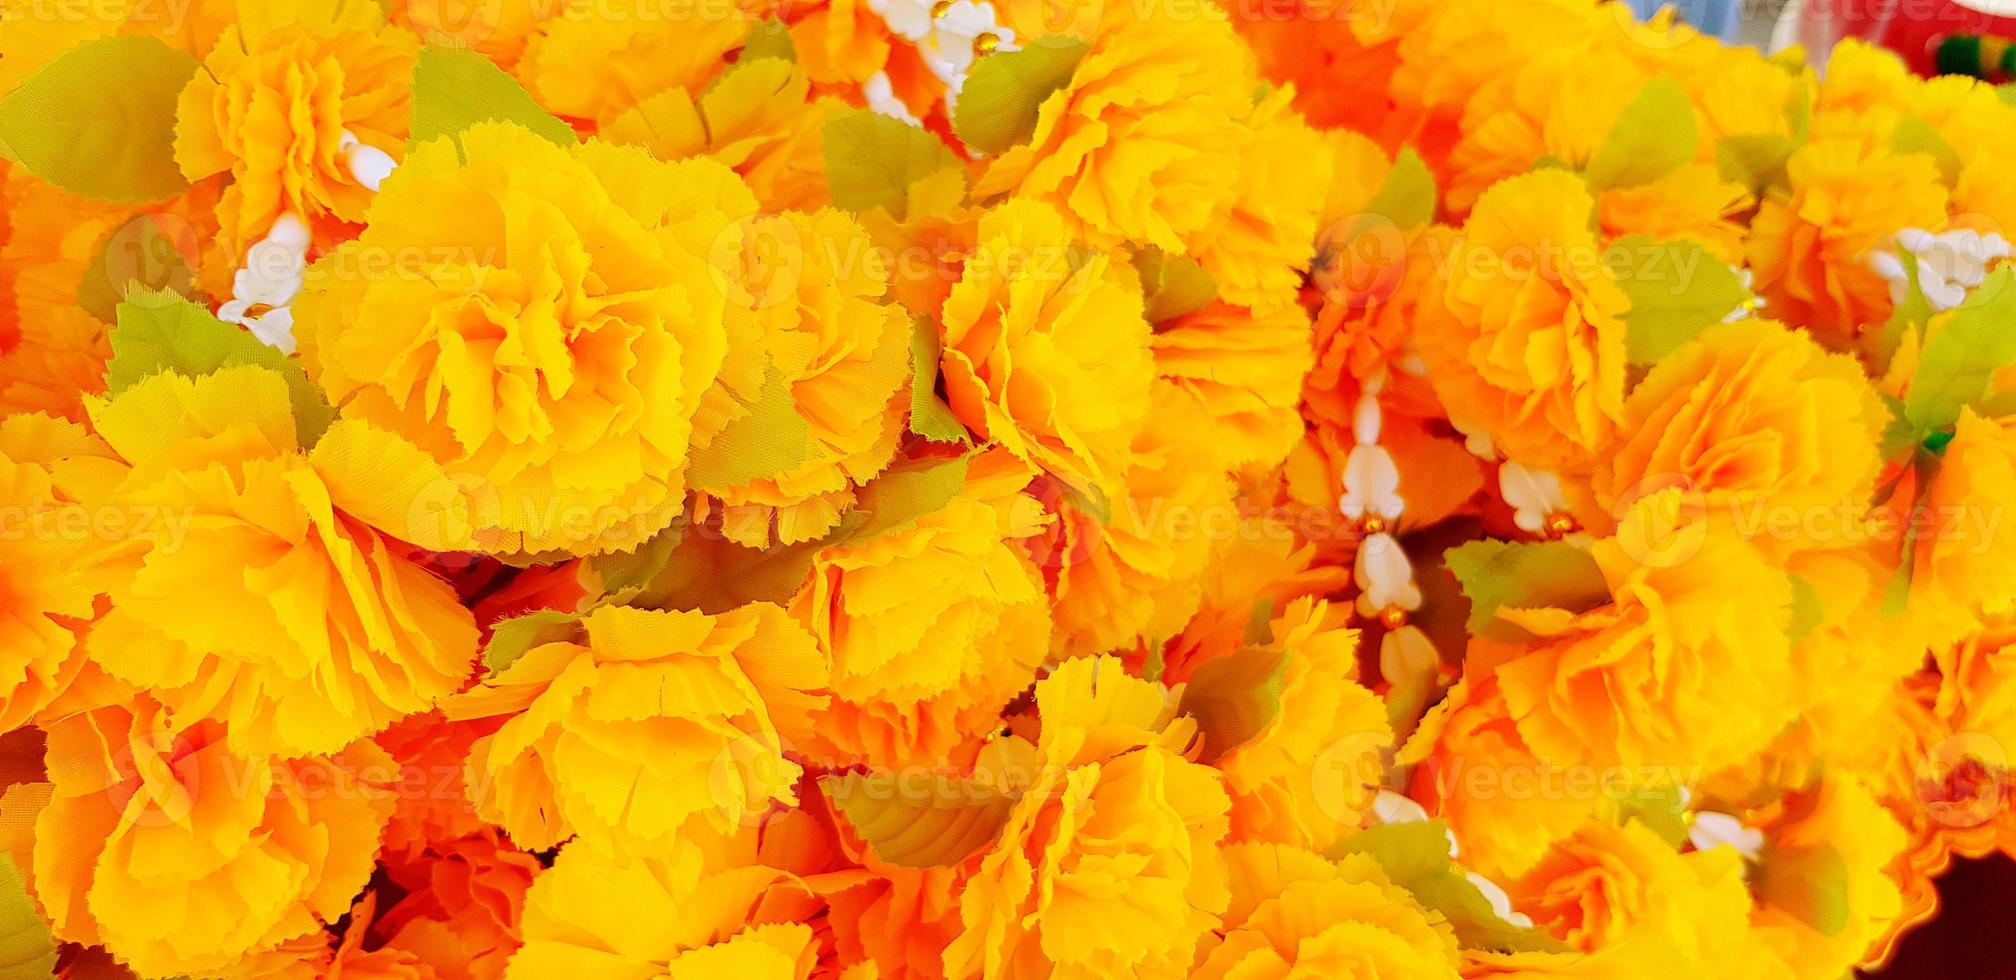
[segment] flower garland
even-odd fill
[[[1590,0],[1138,4],[1004,0],[199,2],[72,11],[0,5],[0,755],[0,960],[22,976],[1012,978],[1016,977],[1838,977],[1879,967],[1939,905],[1933,882],[1958,858],[2016,852],[2016,543],[2002,513],[2016,495],[2015,105],[1979,79],[1918,79],[1886,52],[1844,41],[1818,70]]]

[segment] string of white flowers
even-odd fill
[[[1868,261],[1873,270],[1887,283],[1893,303],[1903,303],[1911,289],[1914,267],[1918,288],[1934,313],[1959,307],[1970,290],[1984,282],[1990,263],[2012,257],[2012,245],[1998,233],[1983,234],[1964,228],[1936,234],[1920,228],[1903,228],[1889,240],[1894,249],[1876,249],[1869,254]]]
[[[303,284],[307,252],[312,243],[312,232],[302,217],[289,211],[278,218],[265,237],[248,248],[245,264],[234,273],[232,297],[220,306],[216,315],[222,320],[243,325],[263,343],[290,354],[296,350],[291,303]],[[349,130],[342,131],[339,149],[353,178],[361,186],[375,194],[398,164],[387,152],[364,143]]]
[[[994,5],[986,0],[868,0],[868,7],[885,21],[892,33],[915,45],[926,68],[946,86],[947,110],[954,106],[976,59],[997,51],[1020,50],[1013,30],[999,22]],[[873,111],[914,124],[920,121],[895,95],[885,70],[870,77],[864,85],[864,97]]]

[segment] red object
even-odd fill
[[[1858,37],[1898,53],[1913,71],[1928,76],[1936,73],[1934,54],[1941,41],[1955,34],[1973,34],[2016,39],[2016,17],[1998,15],[1986,9],[2016,6],[1995,2],[1944,0],[1805,0],[1797,38],[1809,51],[1822,52],[1844,37]]]

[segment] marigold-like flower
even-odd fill
[[[411,538],[413,487],[429,483],[427,459],[410,445],[361,421],[339,420],[310,451],[300,447],[286,384],[277,372],[248,364],[192,379],[169,372],[151,376],[113,397],[89,400],[91,422],[112,451],[131,467],[92,506],[119,517],[124,533],[96,542],[87,553],[88,573],[105,577],[111,605],[86,640],[92,659],[114,677],[150,689],[179,727],[207,718],[229,722],[228,741],[239,755],[328,753],[437,702],[463,685],[475,655],[477,628],[449,585],[407,558],[392,533]],[[211,601],[190,603],[198,591]]]
[[[1233,170],[1213,161],[1243,139],[1239,121],[1251,111],[1247,101],[1257,84],[1250,54],[1224,20],[1207,14],[1130,16],[1126,9],[1114,4],[1070,80],[1041,103],[1032,137],[990,161],[975,190],[982,197],[1008,193],[1045,200],[1069,216],[1074,235],[1103,248],[1130,241],[1181,254],[1188,238],[1208,227],[1213,215],[1235,190]],[[1062,244],[1062,235],[1045,244]]]
[[[1281,679],[1279,713],[1252,737],[1216,760],[1231,796],[1232,839],[1281,843],[1312,849],[1326,848],[1358,826],[1384,773],[1380,754],[1394,742],[1384,701],[1356,681],[1359,631],[1342,626],[1347,608],[1308,598],[1294,600],[1271,624],[1267,647],[1285,656]]]
[[[1614,508],[1666,487],[1679,487],[1686,507],[1703,509],[1708,519],[1729,521],[1761,547],[1778,554],[1809,547],[1844,547],[1858,542],[1850,523],[1870,498],[1879,465],[1877,446],[1890,416],[1859,363],[1846,354],[1830,354],[1808,335],[1768,320],[1746,319],[1710,329],[1660,362],[1630,392],[1609,467],[1598,466],[1595,482],[1599,502]],[[1838,522],[1822,525],[1815,515],[1839,515]]]
[[[1673,957],[1686,966],[1686,976],[1707,976],[1730,964],[1756,969],[1761,966],[1748,925],[1752,901],[1745,883],[1742,857],[1732,847],[1683,854],[1635,820],[1620,826],[1597,820],[1558,846],[1531,873],[1505,886],[1514,908],[1532,918],[1539,928],[1600,962],[1643,963],[1654,957]]]
[[[373,780],[391,772],[390,760],[367,740],[330,755],[282,761],[231,754],[225,746],[223,726],[209,721],[176,733],[168,727],[161,708],[142,697],[127,707],[110,707],[56,721],[49,727],[48,764],[54,795],[37,820],[34,886],[61,939],[105,946],[141,975],[211,972],[338,920],[369,876],[379,836],[392,809],[392,799]]]
[[[642,151],[594,143],[565,150],[517,126],[486,122],[419,148],[388,182],[362,235],[312,267],[295,311],[303,359],[326,392],[353,417],[399,432],[434,456],[452,474],[443,497],[469,496],[477,549],[501,554],[567,548],[581,554],[630,549],[668,524],[683,503],[685,466],[697,416],[728,352],[726,297],[705,256],[755,203],[737,178],[712,162],[658,163]],[[388,275],[361,275],[386,257],[397,259]]]
[[[266,17],[230,23],[179,98],[175,150],[177,163],[188,178],[197,180],[228,171],[233,178],[218,207],[233,261],[252,243],[263,238],[283,214],[293,214],[312,224],[326,220],[360,224],[383,173],[352,167],[352,148],[360,145],[381,156],[403,157],[417,38],[387,23],[381,5],[318,0]]]
[[[1229,898],[1219,843],[1227,832],[1227,798],[1217,773],[1176,753],[1189,739],[1187,724],[1169,725],[1173,711],[1161,686],[1126,675],[1117,658],[1069,660],[1036,686],[1036,703],[1044,724],[1038,751],[1043,762],[1012,810],[997,845],[980,859],[960,899],[964,931],[944,952],[945,975],[954,978],[1032,978],[1114,975],[1175,978],[1188,976],[1195,952],[1218,922]]]
[[[675,86],[643,100],[609,119],[598,131],[607,140],[644,146],[661,159],[674,160],[704,155],[736,169],[768,209],[814,209],[829,202],[821,146],[825,121],[848,106],[837,98],[814,95],[806,69],[787,59],[764,57],[727,65],[704,89]]]
[[[604,16],[600,7],[544,19],[530,36],[516,72],[542,107],[558,115],[602,126],[649,99],[676,88],[697,94],[726,62],[728,54],[742,45],[756,21],[735,4],[719,4],[701,0],[666,0],[662,3],[614,4]]]
[[[1030,533],[1034,507],[1018,492],[1029,478],[1026,467],[998,450],[964,461],[964,485],[942,508],[870,537],[825,549],[815,558],[809,583],[799,591],[791,609],[833,657],[832,702],[811,720],[816,744],[838,764],[862,763],[886,771],[945,763],[955,750],[996,729],[1001,706],[1028,687],[1050,650],[1048,602],[1039,572],[1014,542]],[[891,480],[907,477],[893,470]]]
[[[1888,288],[1868,262],[1868,253],[1905,228],[1939,229],[1946,217],[1947,194],[1934,163],[1928,155],[1893,152],[1872,135],[1812,140],[1793,153],[1787,163],[1788,187],[1767,193],[1752,223],[1746,250],[1758,294],[1766,299],[1773,315],[1816,332],[1834,346],[1841,346],[1867,325],[1882,323],[1892,311]]]
[[[1470,102],[1462,117],[1463,138],[1451,152],[1449,165],[1453,172],[1445,200],[1454,213],[1466,212],[1488,187],[1531,169],[1536,162],[1551,157],[1575,172],[1583,169],[1611,131],[1620,115],[1652,73],[1621,53],[1566,45],[1536,55],[1483,87]]]
[[[383,912],[374,928],[385,937],[384,949],[396,951],[429,968],[441,980],[497,980],[504,975],[508,959],[518,949],[521,914],[528,888],[544,868],[536,856],[511,848],[494,829],[436,846],[420,861],[390,871],[390,878],[404,890],[406,896]]]
[[[1371,856],[1356,853],[1334,863],[1313,852],[1283,845],[1239,844],[1224,849],[1231,885],[1231,899],[1221,933],[1209,941],[1192,976],[1201,980],[1228,980],[1248,976],[1411,978],[1456,980],[1458,943],[1446,919],[1424,909],[1414,896],[1394,883]]]
[[[1213,422],[1211,437],[1221,458],[1229,464],[1276,465],[1302,436],[1303,422],[1296,409],[1302,380],[1311,363],[1309,318],[1300,307],[1289,303],[1270,314],[1215,301],[1197,311],[1157,324],[1151,342],[1156,372],[1196,399]]]
[[[1612,595],[1610,602],[1580,614],[1562,610],[1500,610],[1500,614],[1539,636],[1496,670],[1496,678],[1521,737],[1539,757],[1554,765],[1626,766],[1655,778],[1682,780],[1697,767],[1717,768],[1737,763],[1766,746],[1797,708],[1784,693],[1793,688],[1787,633],[1791,592],[1785,572],[1729,529],[1674,520],[1676,490],[1640,500],[1621,520],[1616,537],[1595,542],[1591,550]]]
[[[1757,827],[1770,843],[1763,860],[1793,865],[1779,874],[1798,874],[1809,868],[1839,868],[1841,876],[1823,887],[1839,888],[1845,914],[1840,923],[1814,923],[1811,908],[1785,909],[1762,897],[1753,918],[1753,933],[1799,978],[1839,977],[1863,963],[1874,942],[1882,937],[1904,910],[1899,885],[1888,872],[1907,844],[1904,830],[1856,778],[1843,774],[1831,774],[1816,786],[1781,800],[1764,813],[1748,816],[1744,823]]]
[[[950,407],[967,427],[1079,490],[1111,491],[1128,459],[1128,445],[1146,417],[1154,369],[1139,280],[1131,266],[1111,253],[1076,251],[1061,214],[1046,204],[1017,200],[1002,205],[980,218],[977,247],[943,305],[942,381]]]
[[[1885,543],[1907,538],[1911,548],[1901,556],[1910,585],[1908,611],[1927,628],[1926,639],[1934,646],[1951,642],[1988,618],[2003,616],[2016,608],[2016,532],[2003,517],[2006,497],[2016,482],[2016,416],[1984,417],[1971,408],[1963,408],[1954,428],[1954,435],[1915,512],[1902,516]],[[1915,537],[1905,530],[1913,520],[1922,528]]]
[[[1430,369],[1429,376],[1459,430],[1487,432],[1510,458],[1550,470],[1572,464],[1610,440],[1621,414],[1624,391],[1625,325],[1621,317],[1630,303],[1605,263],[1589,222],[1593,202],[1579,177],[1562,170],[1542,170],[1501,181],[1480,197],[1456,247],[1445,299],[1447,315],[1419,322],[1417,340]]]
[[[1596,814],[1600,801],[1594,794],[1566,791],[1568,770],[1546,764],[1526,746],[1493,676],[1466,677],[1426,714],[1398,757],[1399,764],[1412,766],[1406,795],[1420,803],[1430,816],[1445,821],[1458,839],[1464,865],[1493,881],[1508,881],[1530,871],[1554,844],[1574,833]]]
[[[880,472],[894,458],[908,416],[909,400],[897,397],[909,372],[912,323],[904,309],[884,300],[889,274],[860,225],[841,211],[825,210],[813,215],[795,213],[755,219],[745,226],[743,251],[727,262],[728,272],[745,292],[737,298],[752,305],[761,331],[760,352],[737,353],[744,363],[724,367],[723,383],[743,386],[750,401],[761,397],[766,386],[783,386],[792,414],[806,421],[809,441],[803,461],[775,475],[724,485],[709,482],[697,487],[721,501],[723,532],[738,543],[757,548],[810,541],[831,531],[854,502],[857,487]]]
[[[92,526],[92,512],[77,498],[90,490],[69,485],[56,471],[75,459],[110,461],[110,450],[81,426],[44,415],[21,415],[0,419],[0,730],[15,730],[62,695],[87,667],[80,635],[96,616],[95,601],[101,590],[78,569],[78,558]]]
[[[795,804],[799,766],[783,757],[788,746],[810,737],[805,722],[823,703],[830,665],[809,634],[775,605],[758,603],[718,615],[605,606],[586,615],[570,638],[534,646],[474,689],[452,698],[444,708],[451,719],[506,717],[500,729],[475,743],[469,759],[471,787],[479,787],[478,814],[502,826],[520,848],[544,850],[578,833],[599,846],[641,851],[665,847],[695,815],[716,815],[732,823],[777,803]]]
[[[800,889],[789,870],[773,866],[733,844],[681,836],[662,856],[614,856],[580,843],[569,845],[533,884],[524,902],[524,946],[512,957],[505,975],[512,980],[527,980],[563,976],[749,977],[764,980],[807,980],[818,956],[812,928],[767,914],[766,900],[774,892]]]
[[[1302,277],[1310,268],[1319,215],[1331,177],[1331,158],[1324,136],[1313,129],[1291,108],[1294,88],[1278,89],[1261,99],[1241,126],[1237,142],[1219,150],[1235,154],[1238,169],[1233,192],[1205,228],[1189,236],[1188,251],[1215,280],[1220,298],[1229,303],[1249,306],[1262,315],[1293,308]]]
[[[1057,518],[1027,545],[1050,584],[1056,629],[1052,648],[1062,656],[1110,652],[1178,632],[1196,611],[1202,594],[1202,577],[1240,519],[1226,474],[1209,447],[1196,444],[1196,435],[1211,429],[1200,405],[1167,380],[1156,381],[1147,425],[1134,440],[1132,462],[1116,495],[1092,499],[1060,488],[1054,481],[1039,480],[1031,491]]]

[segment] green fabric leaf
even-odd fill
[[[998,154],[1030,138],[1036,126],[1039,106],[1054,92],[1066,85],[1089,46],[1077,38],[1053,35],[1037,38],[1019,51],[995,53],[979,59],[970,72],[952,114],[953,131],[966,145],[987,154]]]
[[[484,652],[484,662],[493,674],[503,672],[531,649],[547,644],[572,640],[580,634],[580,614],[547,609],[536,611],[495,623]]]
[[[1379,190],[1363,210],[1364,215],[1383,217],[1404,231],[1426,226],[1436,216],[1438,192],[1434,176],[1412,147],[1400,149]]]
[[[116,321],[117,307],[132,289],[190,297],[196,293],[193,267],[176,240],[162,230],[163,222],[180,222],[174,217],[143,214],[110,233],[94,256],[77,288],[78,305],[107,324]],[[170,224],[182,231],[188,226]]]
[[[1691,104],[1684,89],[1674,78],[1662,75],[1649,80],[1623,109],[1608,135],[1592,155],[1584,172],[1590,185],[1598,190],[1640,186],[1670,173],[1693,158],[1698,140],[1698,127]]]
[[[478,52],[462,49],[427,48],[421,51],[414,76],[409,146],[416,146],[442,136],[454,137],[475,124],[488,120],[515,123],[559,145],[572,147],[579,139],[571,126],[546,112],[516,80]]]
[[[1962,408],[1984,397],[1992,373],[2016,360],[2016,292],[2016,272],[2006,265],[1988,277],[1963,303],[1932,328],[1904,399],[1906,417],[1924,433],[1945,428],[1957,421]]]
[[[1275,616],[1275,604],[1272,597],[1263,597],[1255,601],[1250,611],[1244,634],[1245,642],[1252,645],[1264,645],[1271,641],[1273,632],[1272,621]]]
[[[1507,952],[1562,952],[1567,947],[1536,929],[1518,927],[1498,917],[1487,898],[1450,859],[1446,824],[1438,820],[1383,824],[1358,831],[1335,846],[1329,855],[1336,859],[1359,853],[1373,858],[1395,884],[1411,893],[1422,906],[1448,919],[1462,948]]]
[[[687,473],[688,484],[703,491],[717,491],[778,475],[802,465],[814,452],[809,425],[799,412],[789,384],[774,365],[766,363],[763,384],[744,414],[731,422],[705,446],[691,449]]]
[[[1635,787],[1617,801],[1619,824],[1634,820],[1643,825],[1671,846],[1677,848],[1688,838],[1687,804],[1682,787],[1675,783]]]
[[[301,447],[311,448],[337,416],[335,411],[307,375],[300,362],[267,345],[239,326],[222,322],[205,309],[181,297],[167,293],[135,292],[116,306],[116,324],[109,336],[113,354],[106,371],[108,394],[116,395],[146,377],[168,370],[194,379],[228,366],[255,364],[277,371],[287,382]]]
[[[773,15],[752,27],[742,49],[735,59],[738,63],[770,58],[796,63],[798,59],[794,43],[785,24]]]
[[[1210,763],[1260,734],[1280,713],[1282,692],[1288,660],[1286,652],[1259,646],[1247,646],[1238,652],[1208,660],[1193,671],[1179,703],[1179,711],[1196,719],[1203,745],[1200,760]]]
[[[1626,352],[1631,365],[1652,365],[1675,351],[1704,329],[1721,323],[1732,312],[1752,298],[1735,271],[1694,243],[1681,241],[1659,243],[1639,234],[1620,238],[1605,252],[1605,261],[1616,275],[1618,285],[1632,302],[1624,317],[1627,325]]]
[[[998,838],[1015,800],[980,782],[943,776],[893,775],[853,773],[819,778],[820,786],[860,837],[882,860],[903,867],[921,868],[953,866]]]
[[[1446,550],[1445,563],[1472,604],[1466,628],[1475,636],[1514,641],[1527,638],[1526,631],[1497,617],[1500,609],[1565,609],[1579,614],[1611,602],[1610,589],[1591,553],[1566,541],[1512,542],[1484,538]]]
[[[1788,577],[1792,588],[1791,615],[1788,627],[1788,638],[1795,643],[1802,640],[1819,628],[1825,617],[1824,607],[1818,590],[1808,578],[1791,573]]]
[[[630,605],[653,609],[692,609],[714,616],[755,601],[787,605],[806,580],[821,548],[853,531],[848,519],[844,517],[841,526],[826,538],[762,550],[747,548],[721,539],[718,534],[689,534],[673,549],[664,568],[644,589],[627,600]]]
[[[1719,140],[1716,147],[1719,172],[1724,179],[1740,183],[1754,192],[1761,192],[1767,188],[1787,184],[1786,165],[1797,146],[1788,136],[1772,133],[1730,135]]]
[[[1142,280],[1145,302],[1145,318],[1151,323],[1160,323],[1203,308],[1216,298],[1218,291],[1217,283],[1195,260],[1187,256],[1166,254],[1161,249],[1151,246],[1135,253],[1133,263]]]
[[[1906,116],[1900,119],[1892,135],[1892,149],[1899,153],[1922,153],[1930,156],[1940,173],[1942,182],[1950,187],[1955,183],[1962,167],[1961,157],[1951,143],[1924,119],[1917,116]]]
[[[50,926],[38,910],[28,891],[26,876],[9,855],[0,854],[0,980],[44,980],[54,977],[58,954]]]
[[[826,122],[823,133],[826,173],[831,197],[837,206],[857,213],[880,208],[899,218],[906,213],[909,188],[915,183],[938,172],[963,166],[956,155],[935,135],[913,125],[864,109],[836,116]]]
[[[914,526],[918,518],[942,510],[964,487],[968,464],[965,457],[948,460],[928,459],[903,463],[891,468],[862,487],[857,507],[863,518],[848,534],[846,541],[861,541]]]
[[[683,522],[676,522],[629,551],[597,556],[587,559],[587,563],[601,581],[601,587],[606,600],[620,602],[642,591],[662,573],[684,536],[685,526]]]
[[[1837,936],[1847,927],[1850,911],[1848,896],[1848,871],[1843,857],[1833,845],[1822,842],[1811,847],[1793,848],[1770,847],[1765,850],[1752,875],[1752,884],[1760,901],[1788,914],[1825,936]]]
[[[1920,285],[1918,263],[1905,256],[1906,289],[1904,298],[1893,305],[1893,312],[1876,336],[1872,353],[1874,374],[1880,375],[1887,372],[1897,350],[1901,347],[1905,337],[1915,328],[1917,337],[1922,340],[1934,312]]]
[[[0,100],[0,150],[34,174],[58,186],[84,196],[111,201],[153,201],[172,197],[189,186],[174,158],[173,145],[178,96],[199,67],[196,58],[151,36],[113,36],[79,44],[49,63]]]
[[[969,445],[971,441],[966,429],[943,399],[937,395],[936,388],[942,351],[942,337],[936,320],[928,316],[919,316],[913,320],[911,410],[909,428],[916,435],[935,442]]]

